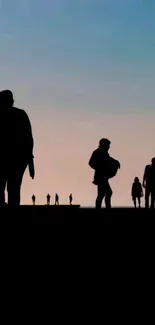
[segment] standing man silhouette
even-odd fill
[[[46,196],[47,200],[47,205],[50,205],[50,201],[51,197],[50,194],[47,194],[47,198]]]
[[[32,204],[35,205],[36,199],[35,195],[33,193],[32,198]]]
[[[13,206],[18,206],[20,203],[20,193],[23,176],[26,168],[29,166],[29,172],[32,179],[34,178],[35,174],[33,159],[33,139],[31,125],[28,116],[24,110],[14,107],[14,101],[12,92],[9,90],[4,90],[0,92],[0,149],[1,153],[0,170],[0,205],[3,205],[5,202],[5,188],[7,185],[8,197],[8,205]]]
[[[69,196],[69,204],[72,205],[73,197],[71,193]]]
[[[150,196],[151,198],[151,205],[150,207],[153,209],[155,205],[155,157],[153,157],[151,161],[151,164],[146,166],[144,171],[143,182],[143,186],[145,189],[145,207],[148,208],[149,208],[149,202]]]
[[[99,147],[93,152],[89,161],[89,166],[93,169],[95,170],[93,184],[97,185],[97,192],[98,192],[96,200],[96,208],[99,209],[101,208],[103,199],[105,196],[105,204],[106,208],[111,208],[111,202],[112,190],[108,181],[111,178],[115,176],[117,172],[120,167],[120,163],[116,160],[109,156],[108,150],[109,150],[111,142],[107,139],[106,138],[102,138],[99,142]]]
[[[59,197],[57,193],[55,195],[55,205],[59,205]]]

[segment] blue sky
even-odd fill
[[[12,79],[16,73],[16,82],[21,84],[21,80],[29,85],[29,93],[33,89],[34,95],[40,94],[41,98],[50,102],[52,96],[52,104],[59,108],[68,107],[82,108],[119,112],[126,110],[131,112],[150,111],[154,110],[155,64],[154,65],[155,49],[155,1],[129,0],[47,0],[1,0],[0,21],[0,39],[1,46],[0,57],[1,61],[0,66],[2,76],[12,84]]]
[[[79,163],[75,168],[83,170],[83,183],[76,185],[80,178],[78,172],[72,174],[72,187],[77,186],[77,196],[81,202],[87,191],[86,205],[90,204],[94,195],[90,190],[91,176],[88,171],[87,162],[89,154],[101,136],[110,136],[114,144],[114,153],[120,155],[127,168],[120,177],[120,181],[116,188],[118,194],[115,199],[115,203],[121,204],[121,197],[124,197],[124,204],[129,204],[129,194],[124,194],[124,190],[119,183],[126,187],[139,168],[141,174],[146,160],[148,162],[154,154],[154,145],[150,142],[155,136],[154,126],[155,120],[155,0],[149,0],[0,0],[0,89],[10,88],[14,93],[17,106],[26,109],[32,121],[36,142],[36,161],[40,173],[33,184],[35,193],[40,186],[50,191],[48,180],[49,176],[42,170],[45,163],[50,170],[52,175],[59,173],[59,187],[63,176],[64,166],[60,164],[59,171],[56,157],[58,141],[60,151],[64,149],[64,145],[71,149],[67,156],[60,156],[66,166],[66,178],[63,182],[68,182],[70,176],[69,165],[73,155],[80,155],[74,163]],[[32,186],[26,177],[26,184],[24,188],[24,197],[28,200],[29,190]],[[139,165],[131,166],[131,161],[137,161],[138,157],[142,158]],[[62,185],[62,194],[70,190],[69,185]],[[130,148],[131,132],[134,146]],[[125,142],[130,153],[125,154]],[[76,150],[74,149],[73,138],[76,143]],[[58,185],[55,177],[54,186]],[[144,145],[148,149],[145,154]],[[51,157],[47,155],[51,152]],[[84,193],[80,196],[83,189]]]

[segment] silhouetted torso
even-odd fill
[[[155,189],[155,166],[151,165],[150,165],[147,172],[147,182],[148,186],[152,189]]]
[[[94,180],[94,184],[99,185],[97,184],[102,183],[104,182],[110,178],[114,176],[117,170],[119,165],[118,161],[114,159],[105,151],[100,148],[97,148],[93,153],[90,159],[89,164],[94,170],[95,168]]]
[[[137,198],[142,197],[142,192],[143,192],[141,183],[139,182],[134,182],[132,186],[132,196],[133,198]]]
[[[14,107],[10,107],[12,108],[6,110],[2,110],[1,114],[0,123],[0,143],[2,162],[6,163],[7,161],[10,165],[10,159],[12,160],[12,164],[20,162],[28,163],[32,155],[33,145],[33,141],[31,127],[29,119],[25,111]]]

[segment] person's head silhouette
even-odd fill
[[[153,157],[151,161],[153,166],[155,167],[155,157]]]
[[[137,177],[135,177],[134,182],[137,183],[139,182],[139,178]]]
[[[111,141],[105,138],[102,138],[99,142],[99,148],[106,152],[109,150],[111,142],[109,142]]]
[[[9,90],[2,90],[4,91],[0,91],[0,106],[1,104],[3,108],[4,106],[4,110],[6,108],[9,108],[13,106],[14,102],[13,95],[11,91]]]

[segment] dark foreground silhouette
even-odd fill
[[[7,226],[10,223],[14,225],[27,224],[48,224],[52,226],[54,224],[63,225],[68,224],[79,225],[83,225],[108,224],[113,224],[128,225],[137,223],[139,224],[148,222],[152,224],[155,220],[154,211],[150,209],[140,208],[142,209],[126,208],[113,208],[109,210],[104,208],[97,210],[94,208],[83,208],[77,205],[55,206],[34,206],[21,206],[12,208],[6,207],[1,210],[1,222],[7,222]]]
[[[8,195],[8,204],[11,206],[16,206],[20,204],[20,192],[23,176],[25,171],[28,165],[30,175],[33,179],[35,174],[34,170],[33,155],[33,139],[30,121],[25,111],[17,108],[13,106],[14,102],[13,96],[12,92],[8,90],[0,91],[0,151],[1,155],[0,164],[0,207],[5,203],[5,188],[7,189]]]

